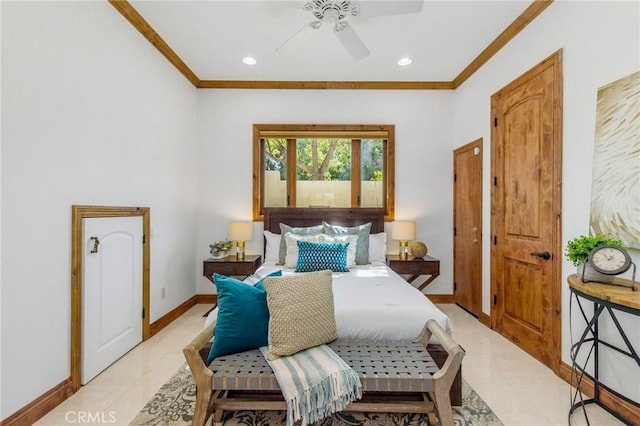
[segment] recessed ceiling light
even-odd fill
[[[408,57],[403,57],[398,60],[397,63],[400,66],[406,66],[412,63],[412,59]]]
[[[252,57],[248,56],[243,58],[242,57],[242,62],[247,65],[255,65],[257,62],[257,60]]]

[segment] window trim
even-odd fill
[[[395,125],[340,125],[330,124],[326,125],[320,124],[253,124],[253,221],[264,221],[263,208],[263,201],[264,151],[261,144],[261,139],[269,137],[277,137],[291,139],[298,138],[325,137],[348,138],[352,139],[352,149],[355,140],[370,138],[386,140],[386,156],[383,166],[385,200],[383,204],[385,221],[393,221],[395,216]],[[294,176],[288,176],[288,181],[291,177],[295,181],[295,168],[287,167],[288,173]],[[296,155],[289,148],[287,156]],[[352,206],[355,197],[359,195],[352,192]],[[296,185],[292,185],[294,192]],[[290,157],[287,162],[292,162]]]

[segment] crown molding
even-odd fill
[[[522,13],[493,41],[453,80],[454,89],[459,87],[488,61],[513,38],[519,33],[552,3],[554,0],[534,0],[526,10]]]
[[[127,0],[109,0],[110,4],[115,8],[181,73],[197,88],[206,89],[265,89],[288,90],[453,90],[458,88],[512,39],[547,8],[555,0],[535,0],[452,81],[286,81],[264,80],[201,80],[138,12]]]
[[[337,90],[450,90],[454,89],[453,82],[407,81],[280,81],[226,80],[201,80],[198,88],[211,89],[283,89],[306,90],[328,90],[332,89]]]
[[[169,62],[181,73],[198,89],[200,81],[196,75],[189,67],[171,48],[164,40],[138,12],[127,0],[109,0],[109,3],[129,21],[162,55],[166,57]]]

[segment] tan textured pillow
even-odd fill
[[[332,275],[330,270],[320,271],[266,279],[264,283],[267,295],[267,302],[270,316],[269,323],[269,345],[268,358],[273,359],[283,356],[291,355],[302,350],[336,340],[337,334],[332,287]]]

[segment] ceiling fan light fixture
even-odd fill
[[[248,56],[242,58],[242,62],[247,65],[253,65],[257,64],[257,60],[255,58]]]
[[[393,0],[367,1],[347,0],[307,0],[302,7],[303,11],[311,13],[315,19],[296,33],[275,50],[280,53],[289,53],[295,50],[311,37],[322,24],[330,24],[333,28],[334,33],[354,60],[360,60],[370,55],[369,50],[350,22],[352,18],[362,17],[366,19],[373,17],[417,13],[422,11],[424,0],[399,1]],[[411,63],[410,58],[407,62],[399,63],[399,65],[407,65]]]
[[[408,57],[401,57],[397,62],[398,65],[401,66],[407,66],[411,64],[412,63],[412,59]]]

